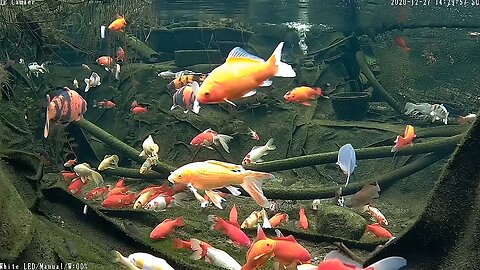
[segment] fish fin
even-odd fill
[[[270,58],[266,61],[273,64],[278,67],[277,73],[273,76],[282,77],[295,77],[296,75],[295,71],[293,69],[289,64],[282,62],[281,61],[282,47],[283,49],[284,42],[280,42],[270,57]]]
[[[257,91],[254,89],[250,91],[242,96],[242,98],[244,98],[249,97],[255,95]]]
[[[258,255],[253,258],[255,261],[260,259],[262,257],[268,253],[262,253]]]
[[[211,190],[205,190],[205,194],[209,197],[213,204],[219,208],[219,209],[223,209],[221,202],[225,200],[216,192]]]
[[[393,257],[388,257],[381,260],[367,267],[366,269],[381,270],[396,270],[401,268],[407,265],[407,261],[403,257],[391,256]]]
[[[259,57],[249,53],[242,48],[238,47],[234,47],[229,53],[226,60],[226,63],[230,63],[244,60],[248,60],[258,62],[265,62],[265,60]]]
[[[103,68],[108,72],[110,71],[110,69],[106,67]]]
[[[90,87],[89,83],[89,79],[87,78],[84,79],[84,80],[86,84],[85,90],[83,91],[88,92]]]
[[[276,148],[276,146],[272,143],[274,143],[274,139],[272,138],[270,138],[267,142],[265,146],[267,147],[267,150],[275,150]]]
[[[218,145],[219,142],[221,145],[227,153],[230,153],[229,149],[228,142],[233,139],[233,137],[226,135],[220,134],[218,134],[214,136],[214,141],[215,145]]]
[[[199,103],[195,97],[194,103],[193,101],[193,106],[192,111],[196,114],[198,114],[200,110],[201,107],[200,107]]]
[[[259,159],[255,162],[263,162],[263,160],[261,159]]]
[[[301,103],[301,104],[305,106],[311,106],[312,104],[306,101]]]
[[[345,187],[348,185],[350,177],[351,174],[347,174],[347,177]]]
[[[170,109],[171,110],[173,110],[177,107],[179,107],[179,105],[173,104]]]
[[[265,210],[264,209],[261,211],[264,211],[263,217],[263,221],[262,228],[272,228],[271,224],[270,223]]]
[[[124,258],[124,257],[119,251],[113,250],[112,249],[112,253],[114,256],[114,262],[118,262],[120,263],[122,262],[122,258]]]
[[[285,237],[283,235],[279,229],[275,229],[276,238],[277,237]]]
[[[274,176],[268,173],[248,171],[249,175],[245,177],[243,182],[241,186],[259,205],[265,208],[269,208],[271,204],[265,196],[264,196],[262,188],[262,181],[266,179],[273,179]]]
[[[47,101],[46,116],[46,120],[44,130],[44,138],[47,138],[49,133],[50,121],[49,108],[48,110],[49,106],[51,100],[49,95],[47,93]]]
[[[245,171],[243,167],[239,165],[224,162],[215,160],[207,160],[203,162],[213,164],[215,165],[225,167],[225,168],[235,172],[243,172]]]
[[[268,79],[268,80],[263,81],[261,85],[259,86],[262,87],[267,87],[272,85],[273,83],[273,81]]]
[[[241,195],[241,193],[239,189],[240,188],[238,188],[231,186],[229,186],[225,187],[229,190],[232,195],[237,196]]]
[[[224,99],[225,102],[230,104],[231,105],[236,106],[236,104],[229,100],[225,98]]]
[[[92,179],[98,187],[100,185],[104,182],[103,179],[103,178],[100,173],[99,173],[95,171],[93,171],[92,174]]]
[[[253,146],[251,150],[253,151],[253,150],[263,147],[261,146]]]
[[[193,253],[190,257],[191,259],[196,260],[200,260],[202,257],[202,249],[200,245],[200,241],[192,238],[191,241],[191,248],[194,252]]]
[[[139,155],[141,157],[147,156],[146,155],[146,154],[144,150],[142,150]]]

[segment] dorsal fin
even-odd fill
[[[234,47],[230,52],[226,60],[227,64],[229,61],[233,61],[236,59],[244,59],[253,60],[259,62],[265,62],[265,60],[257,56],[253,55],[249,53],[243,49],[239,47]]]
[[[280,240],[292,242],[297,243],[297,242],[293,235],[290,235],[286,237],[280,237],[272,238],[275,240]]]

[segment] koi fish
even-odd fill
[[[115,103],[109,100],[99,101],[94,100],[94,105],[91,107],[95,107],[101,109],[109,109],[115,107],[116,105]]]
[[[107,169],[114,169],[118,168],[119,157],[116,155],[106,155],[97,168],[99,171]]]
[[[145,210],[162,211],[166,209],[174,200],[174,197],[170,196],[158,195],[148,202],[144,207]]]
[[[123,257],[118,251],[115,251],[116,261],[119,261],[130,270],[134,269],[155,270],[174,270],[174,268],[167,263],[164,259],[156,257],[150,254],[146,253],[134,253],[129,255],[128,258]],[[132,264],[135,268],[130,268]],[[127,260],[128,262],[123,262]],[[131,264],[127,263],[130,262]]]
[[[75,178],[77,177],[77,174],[75,172],[63,171],[61,173],[64,180],[69,183]]]
[[[298,243],[292,235],[284,237],[278,229],[276,229],[277,237],[271,238],[275,241],[276,247],[275,247],[273,259],[277,262],[282,266],[285,267],[293,264],[296,265],[300,263],[309,263],[311,259],[310,253],[302,246]]]
[[[292,90],[288,91],[284,96],[284,100],[288,102],[299,103],[305,106],[309,106],[313,105],[308,101],[312,100],[316,100],[319,96],[325,97],[320,87],[316,87],[314,88],[306,86],[299,86],[301,87],[297,87]]]
[[[197,73],[194,73],[190,74],[183,74],[179,76],[175,76],[177,77],[171,81],[167,86],[168,89],[173,92],[189,84],[192,84],[193,82],[197,82],[197,87],[206,79],[207,75],[208,74]]]
[[[118,47],[116,51],[116,61],[119,62],[119,61],[124,62],[126,61],[125,51],[124,50],[122,47]]]
[[[256,238],[253,243],[250,247],[246,254],[246,263],[242,266],[241,270],[254,270],[263,267],[268,260],[273,256],[276,248],[276,242],[272,239],[266,237],[263,231],[259,225],[257,228],[257,234]]]
[[[366,233],[369,232],[373,233],[376,237],[381,238],[385,238],[389,239],[393,237],[393,235],[387,230],[381,226],[377,223],[373,224],[368,224],[365,231]]]
[[[141,157],[158,157],[159,146],[153,141],[153,137],[150,135],[143,141],[142,146],[143,150],[142,151],[139,155]]]
[[[99,185],[104,182],[103,181],[103,177],[97,172],[92,169],[88,163],[83,163],[75,166],[73,169],[76,173],[81,178],[84,183],[91,179],[92,180],[98,185]]]
[[[78,195],[81,191],[81,189],[87,184],[81,180],[79,176],[78,178],[73,179],[71,183],[68,187],[68,190],[74,195]]]
[[[213,231],[218,230],[223,234],[225,234],[232,241],[234,246],[250,246],[250,240],[246,234],[239,228],[237,224],[234,224],[228,221],[226,221],[220,217],[213,215],[208,216],[209,221],[214,223],[211,228]]]
[[[96,199],[100,197],[104,194],[109,192],[112,186],[108,185],[103,187],[98,187],[91,190],[85,195],[84,199],[87,200]]]
[[[251,139],[254,140],[258,141],[259,139],[260,141],[260,138],[256,131],[252,130],[249,126],[248,128],[249,132],[247,133],[249,134]]]
[[[261,172],[246,170],[241,166],[214,160],[208,160],[203,162],[196,162],[187,164],[179,168],[170,174],[168,180],[173,183],[178,183],[189,184],[191,187],[205,190],[205,192],[216,206],[222,210],[222,207],[220,203],[222,199],[219,195],[212,192],[213,189],[226,188],[235,196],[240,195],[240,191],[231,185],[239,185],[261,206],[265,208],[269,207],[270,203],[264,195],[261,187],[263,180],[275,178],[272,174]]]
[[[96,87],[100,85],[101,85],[101,79],[99,75],[95,72],[92,72],[90,78],[84,78],[84,81],[86,85],[85,90],[85,92],[88,92],[90,88]]]
[[[263,209],[259,211],[253,211],[242,223],[240,228],[244,229],[245,228],[252,228],[256,227],[259,223],[263,221],[262,227],[265,228],[271,228],[271,224],[269,223],[265,209]]]
[[[77,162],[77,159],[75,159],[77,158],[68,160],[64,163],[64,167],[67,168],[73,167]]]
[[[380,224],[380,225],[387,226],[388,224],[388,222],[384,215],[380,212],[380,210],[376,208],[369,205],[366,206],[368,212],[374,220]]]
[[[131,108],[131,112],[135,115],[146,113],[149,110],[145,107],[137,106],[138,107]]]
[[[193,84],[188,84],[184,86],[177,90],[173,96],[173,104],[170,110],[173,110],[178,107],[182,108],[184,111],[184,113],[188,113],[188,111],[192,111],[197,114],[199,113],[200,107],[198,102],[196,99],[196,94],[195,92],[198,88],[198,84],[195,82],[191,83]]]
[[[268,151],[272,151],[276,149],[276,146],[272,144],[274,141],[272,137],[264,146],[254,146],[250,152],[245,156],[242,162],[242,165],[253,163],[262,162],[262,157],[268,154]]]
[[[110,68],[112,68],[114,61],[114,59],[112,57],[108,56],[100,56],[95,62],[101,66],[103,66],[106,71],[110,71]]]
[[[204,242],[197,239],[191,239],[191,248],[194,252],[191,257],[194,260],[199,260],[203,258],[208,262],[225,269],[234,270],[241,270],[241,265],[225,251],[215,248],[208,244]]]
[[[399,135],[397,136],[395,142],[394,140],[395,145],[392,147],[391,152],[398,152],[400,149],[409,145],[411,146],[413,140],[416,136],[414,132],[414,127],[410,125],[407,125],[404,130],[404,135],[403,137]]]
[[[233,101],[246,97],[254,95],[256,92],[255,88],[261,86],[269,86],[273,83],[268,79],[274,76],[283,77],[296,77],[295,72],[291,66],[285,63],[281,62],[281,52],[284,44],[282,41],[276,48],[270,58],[266,61],[245,51],[245,50],[237,46],[231,50],[227,58],[225,63],[214,69],[206,78],[198,90],[197,95],[197,99],[199,103],[211,104],[222,103],[226,102],[232,105],[236,105]]]
[[[182,217],[178,217],[174,219],[166,219],[155,227],[150,234],[150,239],[155,240],[163,239],[164,238],[173,231],[174,231],[175,227],[180,227],[184,225],[184,222]]]
[[[230,153],[228,143],[233,137],[227,135],[221,134],[218,133],[209,128],[196,136],[192,139],[190,143],[192,146],[196,146],[198,147],[202,146],[213,150],[212,145],[213,144],[217,145],[217,146],[221,145],[227,153]]]
[[[116,18],[108,27],[109,31],[115,31],[124,32],[124,29],[126,25],[127,24],[125,18],[117,14],[116,17]]]
[[[72,90],[67,87],[65,87],[51,100],[49,95],[47,95],[48,105],[46,111],[46,120],[44,130],[44,138],[48,137],[50,125],[50,122],[61,123],[65,126],[71,122],[80,120],[83,116],[87,109],[87,102],[76,91]]]

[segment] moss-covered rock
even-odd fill
[[[319,211],[317,215],[317,220],[316,224],[317,232],[324,235],[329,235],[348,239],[359,240],[363,234],[365,230],[366,222],[364,218],[358,214],[346,208],[341,207],[333,205],[329,206],[323,206]]]

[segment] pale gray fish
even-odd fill
[[[345,186],[347,186],[349,182],[350,177],[354,171],[356,166],[356,158],[355,151],[352,145],[350,144],[345,144],[339,149],[338,156],[338,160],[336,164],[339,165],[343,173],[347,175],[347,178]]]
[[[361,190],[349,197],[345,203],[345,206],[350,207],[362,207],[368,204],[372,203],[373,199],[378,198],[380,189],[377,182],[377,184],[373,185],[369,184],[364,185]]]

